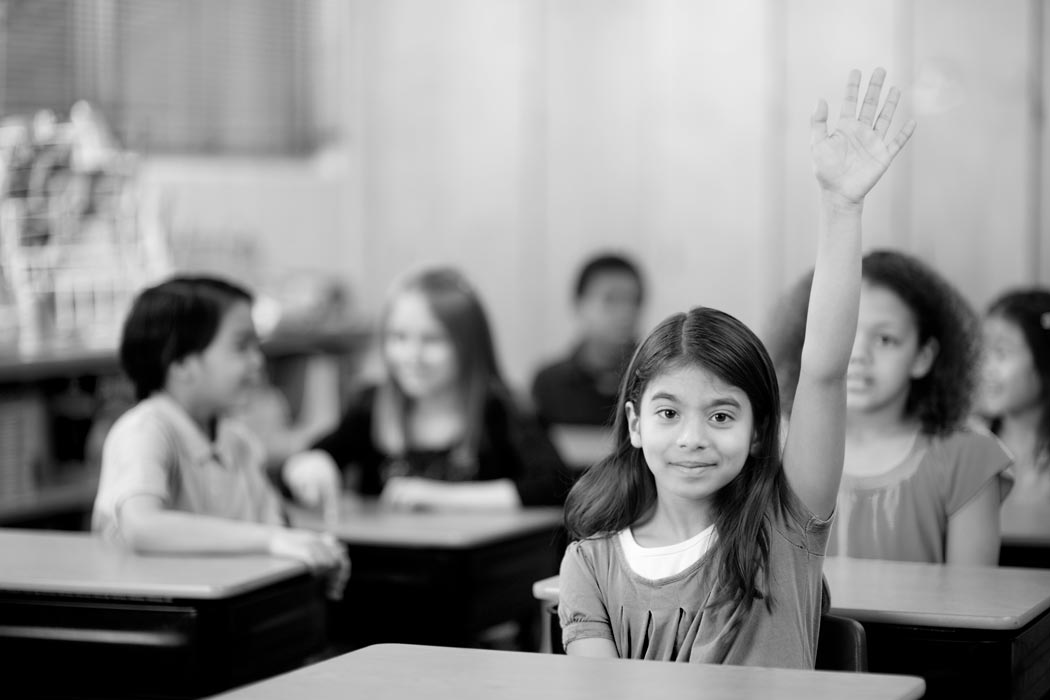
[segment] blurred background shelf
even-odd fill
[[[79,346],[43,347],[31,354],[0,350],[0,384],[31,383],[41,380],[86,375],[118,374],[120,370],[115,348],[90,348]],[[366,323],[355,323],[336,327],[289,329],[262,340],[263,351],[270,360],[310,354],[341,354],[355,351],[367,342],[370,332]]]
[[[0,495],[0,526],[25,526],[39,523],[54,526],[64,523],[70,526],[61,529],[79,529],[74,526],[90,512],[98,483],[98,473],[92,470],[67,480],[24,493],[9,495]]]

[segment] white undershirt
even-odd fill
[[[671,545],[656,547],[642,547],[635,540],[629,527],[619,532],[620,542],[628,564],[635,573],[648,579],[654,580],[674,575],[683,571],[699,560],[710,548],[714,538],[715,531],[713,524],[696,535],[684,541]]]

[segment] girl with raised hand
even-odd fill
[[[821,196],[816,266],[792,424],[781,456],[779,391],[772,363],[759,338],[733,316],[699,307],[664,320],[638,347],[621,384],[613,453],[585,472],[569,494],[565,521],[572,540],[561,566],[559,614],[566,652],[575,655],[812,668],[822,605],[822,564],[843,461],[846,368],[856,327],[860,288],[861,216],[864,199],[914,131],[911,120],[893,137],[887,135],[901,93],[892,87],[881,110],[879,104],[885,72],[875,70],[858,111],[861,73],[852,71],[835,131],[828,133],[826,102],[820,100],[811,121],[813,165]]]

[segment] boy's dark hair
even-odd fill
[[[1021,332],[1032,356],[1034,368],[1039,377],[1042,389],[1042,415],[1039,421],[1036,454],[1045,458],[1050,452],[1050,289],[1033,287],[1015,289],[1005,292],[990,304],[987,311],[987,317],[999,317],[1016,325]],[[1001,426],[1001,416],[992,416],[991,428],[997,434]]]
[[[581,269],[577,277],[574,293],[574,300],[578,302],[585,294],[592,280],[599,275],[606,272],[625,273],[635,278],[639,292],[639,303],[644,297],[644,284],[640,270],[636,264],[623,255],[612,253],[607,253],[591,258]]]
[[[247,290],[230,282],[207,276],[179,276],[144,290],[137,296],[124,323],[119,351],[121,366],[134,386],[137,400],[142,400],[164,387],[169,367],[189,355],[203,351],[212,342],[227,310],[237,301],[252,302],[252,296]]]
[[[929,372],[923,377],[912,381],[904,413],[919,420],[925,434],[942,435],[958,428],[969,417],[978,377],[980,354],[979,319],[970,305],[944,277],[918,258],[898,251],[878,250],[865,255],[862,262],[863,282],[892,291],[915,315],[920,346],[932,340],[937,342],[937,354]],[[804,334],[809,290],[813,280],[811,271],[792,289],[777,310],[769,344],[781,385],[784,405],[789,412],[798,378],[801,340]]]

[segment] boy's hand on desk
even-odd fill
[[[331,518],[337,515],[339,498],[341,491],[341,481],[339,469],[329,454],[321,450],[312,450],[292,456],[287,460],[282,469],[282,477],[296,501],[309,508],[324,510],[326,523],[330,523]]]
[[[270,555],[298,560],[304,563],[312,569],[322,571],[336,569],[348,565],[348,558],[344,547],[330,533],[320,533],[304,530],[277,528],[272,534],[268,547]]]

